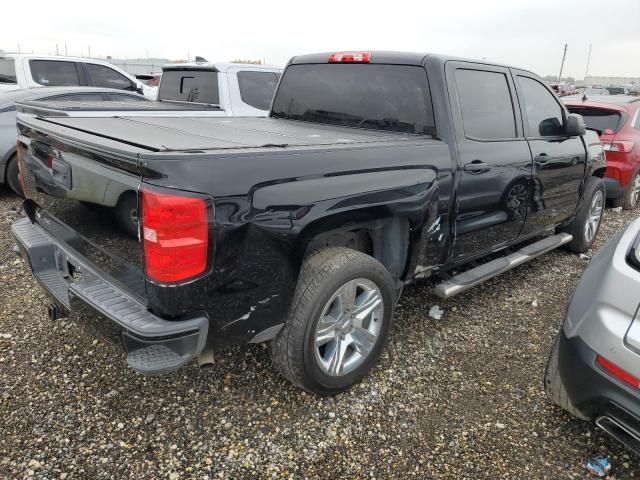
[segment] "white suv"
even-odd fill
[[[6,54],[0,57],[0,92],[22,88],[27,88],[57,86],[88,86],[110,88],[122,90],[135,91],[154,101],[157,94],[157,88],[145,85],[134,77],[110,63],[92,59],[61,56],[53,56],[29,54]]]

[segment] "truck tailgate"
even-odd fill
[[[144,302],[144,282],[140,245],[137,237],[127,233],[119,224],[116,209],[126,201],[131,205],[137,205],[137,192],[141,177],[137,164],[137,153],[111,152],[86,145],[81,146],[64,138],[22,126],[19,138],[19,164],[26,200],[25,209],[30,219],[66,248],[72,249],[78,258],[82,258],[110,276],[111,280]],[[66,272],[71,278],[74,274],[81,275],[79,271]],[[57,266],[65,270],[70,266],[65,264]]]

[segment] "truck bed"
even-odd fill
[[[184,117],[166,117],[144,116],[130,117],[125,115],[108,118],[80,118],[53,116],[44,118],[39,114],[37,118],[53,125],[58,125],[107,139],[114,140],[152,152],[173,151],[187,151],[233,149],[279,148],[311,146],[331,146],[409,140],[424,140],[425,137],[401,133],[392,133],[269,118],[218,118],[190,117],[188,112],[184,112]]]

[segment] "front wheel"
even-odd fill
[[[571,233],[573,237],[572,241],[566,245],[566,248],[577,253],[582,253],[587,251],[593,244],[598,233],[604,209],[605,201],[605,188],[603,180],[593,176],[586,179],[583,198],[574,218],[568,226],[562,230],[568,233]]]
[[[341,247],[331,247],[312,252],[304,261],[288,318],[282,330],[272,342],[271,349],[272,362],[284,377],[303,389],[321,395],[334,394],[344,391],[362,378],[372,369],[381,353],[391,326],[395,300],[392,278],[384,266],[374,258],[361,252]]]

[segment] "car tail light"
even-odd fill
[[[603,144],[603,149],[606,151],[619,152],[624,153],[628,153],[632,151],[634,147],[634,141],[620,141],[616,140],[618,141],[608,142]]]
[[[142,190],[142,232],[146,274],[152,280],[165,283],[175,283],[192,278],[204,272],[207,266],[208,236],[207,205],[203,199]]]
[[[604,369],[613,376],[636,389],[640,389],[640,379],[627,372],[613,363],[598,354],[595,361]]]
[[[341,52],[331,54],[329,58],[329,63],[369,63],[371,58],[371,52]]]

